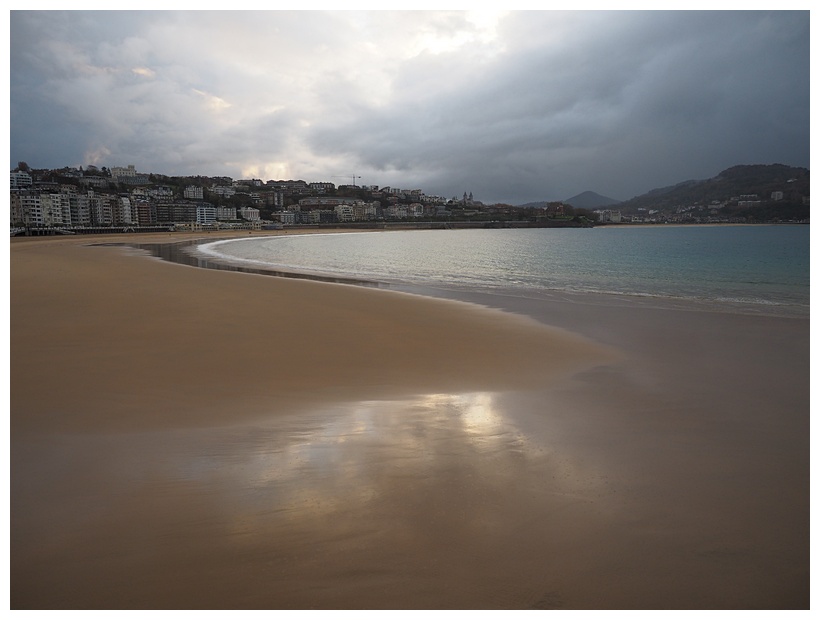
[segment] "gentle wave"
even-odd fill
[[[793,308],[798,313],[809,312],[808,227],[732,227],[703,229],[678,227],[673,229],[609,230],[610,234],[557,230],[514,230],[428,231],[318,233],[220,240],[198,246],[197,252],[212,259],[300,273],[350,276],[389,283],[518,294],[541,291],[600,294],[654,299],[689,300],[719,304]]]

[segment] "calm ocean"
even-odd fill
[[[368,233],[297,235],[219,241],[200,246],[198,251],[210,257],[251,266],[335,276],[351,276],[391,284],[532,295],[545,292],[594,293],[689,300],[798,315],[809,314],[810,245],[809,226],[774,225],[770,226],[699,226],[601,227],[589,229],[499,229],[427,230]]]

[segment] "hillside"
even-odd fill
[[[810,195],[810,174],[808,169],[792,167],[779,164],[769,165],[740,165],[727,169],[710,179],[685,181],[669,187],[655,189],[642,195],[620,203],[618,207],[623,214],[632,214],[644,209],[666,211],[680,207],[717,204],[724,205],[729,208],[738,206],[738,202],[741,197],[756,195],[756,199],[745,200],[759,200],[762,206],[772,201],[772,192],[783,192],[783,198],[778,201],[778,207],[795,206],[804,206],[807,217],[808,209],[807,202]]]

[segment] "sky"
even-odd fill
[[[350,183],[417,189],[447,198],[469,193],[486,204],[562,200],[589,190],[621,201],[684,180],[710,178],[733,165],[778,163],[809,168],[810,151],[810,20],[808,11],[453,11],[45,11],[10,11],[10,170],[23,160],[34,168],[135,165],[139,172]]]

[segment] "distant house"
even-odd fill
[[[129,165],[126,167],[112,167],[110,170],[111,178],[115,181],[125,181],[126,178],[138,176],[134,165]]]
[[[595,212],[599,217],[599,223],[622,223],[622,215],[620,211],[608,210],[596,210]]]
[[[112,181],[129,185],[145,185],[149,183],[149,179],[148,175],[137,173],[134,165],[130,165],[127,167],[112,167],[110,171]]]

